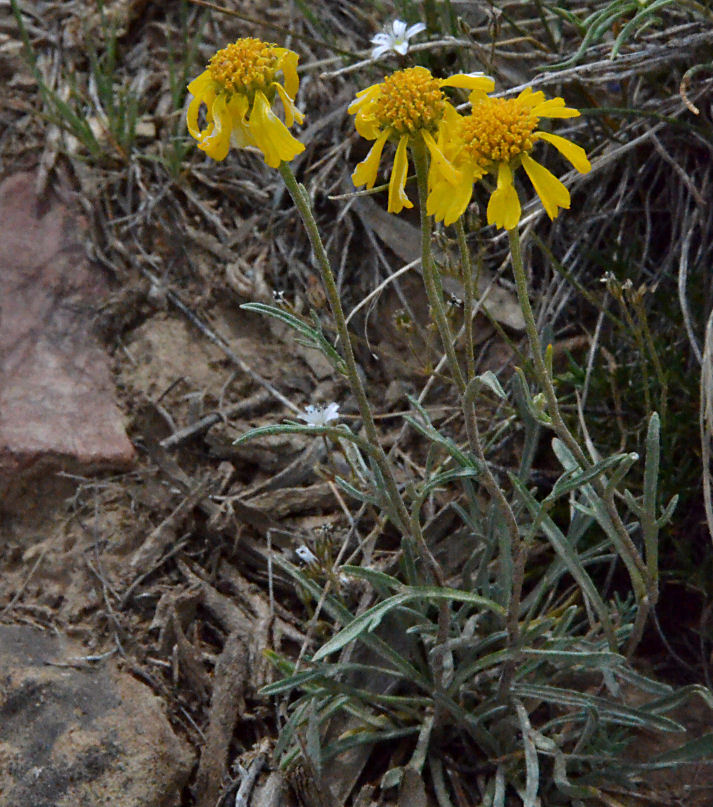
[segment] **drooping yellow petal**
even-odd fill
[[[560,97],[556,97],[551,99],[545,100],[533,106],[532,112],[539,117],[556,118],[571,118],[581,116],[579,110],[566,107],[564,99]]]
[[[206,70],[194,79],[187,85],[187,89],[190,94],[198,97],[202,96],[211,85],[214,85],[214,81],[211,77],[209,70]]]
[[[575,169],[581,173],[588,173],[591,169],[591,165],[583,148],[582,148],[566,138],[548,132],[538,131],[533,134],[533,138],[543,140],[553,145],[565,158],[571,162]]]
[[[434,216],[437,221],[443,221],[444,225],[449,225],[456,221],[465,211],[472,197],[474,177],[469,173],[464,171],[455,185],[440,177],[434,177],[427,200],[427,213]]]
[[[359,110],[363,105],[368,103],[380,94],[380,84],[375,84],[357,92],[355,100],[350,104],[347,110],[349,114],[353,114]]]
[[[465,74],[461,73],[439,80],[440,85],[460,88],[488,93],[492,91],[495,85],[493,79],[483,74]]]
[[[201,139],[197,146],[214,160],[221,161],[225,159],[229,150],[231,131],[231,116],[227,106],[225,94],[220,94],[215,99],[210,109],[210,117],[212,121],[201,134]]]
[[[276,169],[282,161],[288,162],[305,149],[304,145],[295,139],[288,130],[283,122],[273,113],[265,96],[261,91],[256,91],[254,101],[249,120],[250,132],[257,146],[263,153],[266,164]]]
[[[249,102],[246,96],[241,94],[234,94],[228,103],[228,109],[230,113],[232,123],[231,144],[238,148],[244,148],[247,146],[255,146],[256,144],[251,134],[247,117],[249,109]]]
[[[399,213],[404,207],[412,209],[413,205],[404,192],[408,169],[407,149],[408,135],[404,135],[400,139],[397,147],[392,171],[389,183],[388,206],[388,212],[393,213]]]
[[[426,130],[422,134],[424,141],[431,155],[431,160],[429,172],[435,171],[451,184],[456,184],[460,178],[460,173],[445,156],[431,135]]]
[[[277,64],[277,68],[282,70],[284,77],[284,87],[290,97],[295,100],[299,87],[299,77],[297,71],[297,66],[299,58],[297,53],[285,48],[275,48],[274,51],[279,56]]]
[[[200,140],[206,130],[201,131],[198,127],[198,115],[201,105],[205,103],[208,109],[208,117],[207,122],[209,126],[212,122],[210,114],[210,110],[215,99],[215,95],[211,96],[206,95],[202,96],[194,96],[189,104],[186,115],[187,125],[189,132],[194,139]]]
[[[193,96],[187,110],[186,117],[189,132],[194,139],[201,140],[202,134],[198,127],[198,116],[201,105],[206,104],[208,112],[208,124],[212,123],[210,110],[216,97],[216,92],[214,84],[207,70],[188,85],[189,90]]]
[[[491,195],[487,209],[487,220],[489,224],[494,224],[499,227],[511,230],[517,226],[521,215],[521,207],[518,195],[513,183],[513,175],[508,163],[501,163],[498,167],[497,188]]]
[[[562,182],[553,175],[550,171],[527,155],[522,155],[522,164],[543,204],[548,215],[552,220],[557,216],[560,208],[570,209],[570,196],[569,192]]]
[[[375,118],[371,109],[371,104],[360,108],[355,117],[354,123],[357,131],[364,139],[373,140],[377,138],[381,131],[381,126],[378,120]]]
[[[388,137],[388,132],[384,132],[381,136],[378,137],[364,160],[358,164],[352,175],[352,180],[356,188],[364,184],[368,190],[372,188],[375,182],[382,153],[384,145]]]
[[[276,82],[272,85],[276,90],[282,102],[285,114],[285,123],[288,127],[292,126],[295,120],[301,125],[304,120],[304,115],[295,105],[293,100],[280,83]]]

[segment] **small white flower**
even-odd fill
[[[310,565],[318,563],[318,559],[310,549],[305,545],[301,545],[295,549],[295,553],[302,562],[308,565]]]
[[[401,55],[405,55],[408,51],[409,45],[408,41],[412,37],[426,29],[425,23],[417,23],[407,28],[407,22],[397,19],[387,26],[384,31],[375,35],[370,41],[377,46],[372,49],[372,59],[377,59],[389,51],[393,51]]]
[[[327,405],[308,405],[305,409],[305,413],[298,415],[298,418],[304,421],[311,426],[325,426],[331,421],[336,420],[339,416],[339,404],[333,402]]]

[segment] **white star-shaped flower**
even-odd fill
[[[389,25],[387,25],[384,31],[375,35],[370,41],[377,46],[372,49],[371,55],[373,59],[376,59],[389,51],[393,51],[401,55],[405,55],[409,47],[409,39],[427,28],[424,23],[417,23],[408,27],[406,22],[396,19]]]
[[[333,402],[326,405],[308,405],[305,409],[305,413],[298,415],[298,418],[304,421],[311,426],[325,426],[331,421],[336,420],[339,416],[339,404]]]
[[[314,553],[304,544],[295,549],[295,553],[301,561],[307,565],[317,564],[318,560]]]

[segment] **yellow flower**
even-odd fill
[[[198,142],[198,147],[218,162],[226,158],[231,144],[238,148],[254,145],[262,152],[266,163],[276,169],[282,161],[288,161],[304,150],[304,146],[291,135],[287,128],[295,121],[302,123],[304,116],[293,103],[299,86],[297,71],[298,55],[293,51],[253,38],[242,38],[213,54],[205,71],[187,86],[193,97],[186,112],[189,132]],[[284,108],[285,124],[274,114],[271,108],[277,94]],[[206,105],[206,126],[199,130],[198,115],[202,104]],[[282,72],[283,84],[276,79],[277,72]]]
[[[398,213],[405,207],[413,207],[404,190],[408,171],[407,150],[409,143],[420,138],[431,153],[431,165],[438,164],[442,174],[455,182],[458,177],[436,142],[448,111],[453,109],[441,88],[445,86],[458,87],[484,93],[493,89],[493,80],[483,75],[457,74],[445,79],[435,79],[427,68],[419,66],[394,72],[381,83],[373,85],[357,93],[356,99],[348,108],[349,113],[355,114],[355,127],[363,138],[376,141],[365,159],[357,165],[352,177],[355,187],[365,185],[368,189],[374,186],[384,145],[388,139],[397,144],[394,162],[389,183],[388,212]]]
[[[540,118],[567,118],[580,116],[578,110],[566,107],[563,98],[545,99],[544,93],[527,88],[514,99],[492,98],[478,91],[471,93],[472,112],[467,116],[449,117],[448,126],[443,128],[439,142],[445,157],[451,161],[459,175],[454,183],[452,172],[440,172],[437,165],[431,173],[427,212],[450,225],[463,214],[472,197],[473,183],[487,173],[496,174],[496,189],[492,192],[487,209],[487,222],[506,229],[516,228],[521,216],[520,200],[513,183],[514,173],[519,166],[523,167],[551,220],[556,217],[560,208],[570,208],[570,192],[551,172],[531,157],[530,153],[538,139],[551,143],[581,173],[589,172],[591,166],[583,149],[566,138],[537,129]]]

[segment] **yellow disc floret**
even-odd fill
[[[460,135],[472,158],[484,166],[490,163],[507,162],[525,152],[529,152],[535,144],[532,135],[538,124],[538,118],[530,108],[521,104],[515,99],[494,98],[474,106],[471,115],[462,121]]]
[[[373,112],[374,116],[382,128],[390,127],[398,134],[413,134],[424,130],[432,133],[436,131],[444,115],[446,100],[439,83],[425,67],[414,67],[398,71],[385,78]]]
[[[209,61],[208,70],[212,79],[230,92],[253,92],[259,89],[264,91],[274,80],[277,57],[272,46],[256,38],[243,38],[216,52]]]

